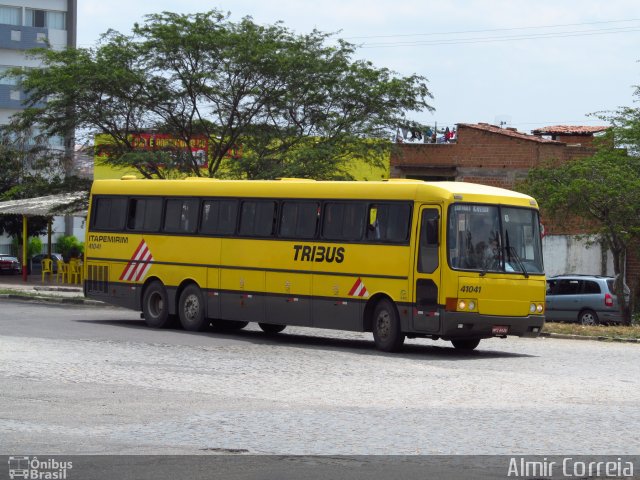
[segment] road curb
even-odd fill
[[[19,300],[24,300],[38,302],[48,303],[71,304],[93,306],[108,306],[103,302],[76,297],[54,297],[29,294],[11,293],[7,293],[3,294],[0,294],[0,298],[5,298]]]
[[[640,339],[632,338],[613,337],[605,336],[589,336],[569,334],[563,334],[543,332],[538,335],[541,337],[559,339],[579,340],[602,341],[607,342],[630,343],[640,343]]]

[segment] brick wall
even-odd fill
[[[594,148],[579,146],[568,146],[563,143],[545,143],[530,139],[523,139],[483,130],[461,126],[458,129],[458,143],[444,144],[396,144],[390,160],[392,177],[404,177],[408,171],[416,172],[420,170],[429,176],[429,171],[441,167],[452,167],[458,170],[456,180],[473,181],[468,178],[488,179],[489,184],[513,188],[516,180],[526,175],[528,169],[549,161],[560,162],[591,155],[595,152]],[[482,175],[470,174],[462,179],[463,172],[469,168],[474,170],[482,169],[486,172]]]

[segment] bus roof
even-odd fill
[[[189,178],[177,180],[147,179],[137,179],[126,177],[119,180],[97,180],[93,183],[92,194],[129,195],[205,196],[237,197],[304,198],[407,200],[443,203],[454,202],[503,203],[531,207],[537,207],[535,200],[530,196],[502,188],[463,182],[428,182],[406,179],[393,179],[386,181],[317,181],[306,179],[256,180],[224,180],[205,178]]]

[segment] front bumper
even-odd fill
[[[505,336],[502,334],[497,334],[493,332],[495,326],[508,327],[506,335],[526,337],[537,337],[544,326],[545,320],[544,315],[531,315],[524,317],[490,316],[475,313],[457,312],[441,312],[441,338],[447,340],[455,338],[488,338],[496,336]]]

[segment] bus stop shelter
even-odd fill
[[[12,200],[0,202],[0,215],[5,215],[9,214],[18,215],[22,215],[23,221],[22,264],[22,275],[23,281],[27,282],[27,240],[28,236],[27,223],[28,216],[38,216],[47,217],[48,221],[47,255],[51,255],[51,239],[52,231],[51,224],[54,216],[67,215],[86,218],[88,206],[88,192],[81,191],[23,199]]]

